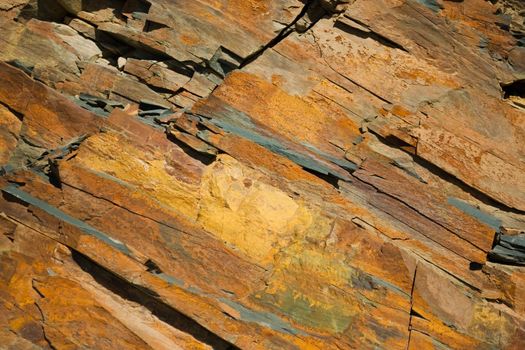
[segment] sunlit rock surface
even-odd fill
[[[348,0],[344,1],[312,0],[0,0],[0,349],[525,349],[525,5],[519,0]]]

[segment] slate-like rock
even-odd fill
[[[9,0],[0,4],[0,271],[0,347],[19,349],[520,349],[525,348],[525,171],[523,17],[521,1],[319,0],[221,0],[213,1],[119,0],[45,1]]]

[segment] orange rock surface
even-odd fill
[[[525,349],[525,5],[518,0],[244,0],[173,1],[169,0],[0,0],[0,349]]]

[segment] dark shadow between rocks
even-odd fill
[[[161,301],[157,293],[141,286],[136,285],[111,272],[89,258],[75,250],[71,250],[73,259],[81,269],[92,276],[96,282],[112,292],[127,300],[141,305],[149,310],[154,315],[164,322],[177,329],[192,336],[197,340],[204,343],[217,350],[231,350],[238,349],[237,347],[205,328],[196,321]]]

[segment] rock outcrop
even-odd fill
[[[524,349],[525,339],[525,65],[522,1],[326,0],[59,0],[0,0],[0,349]]]

